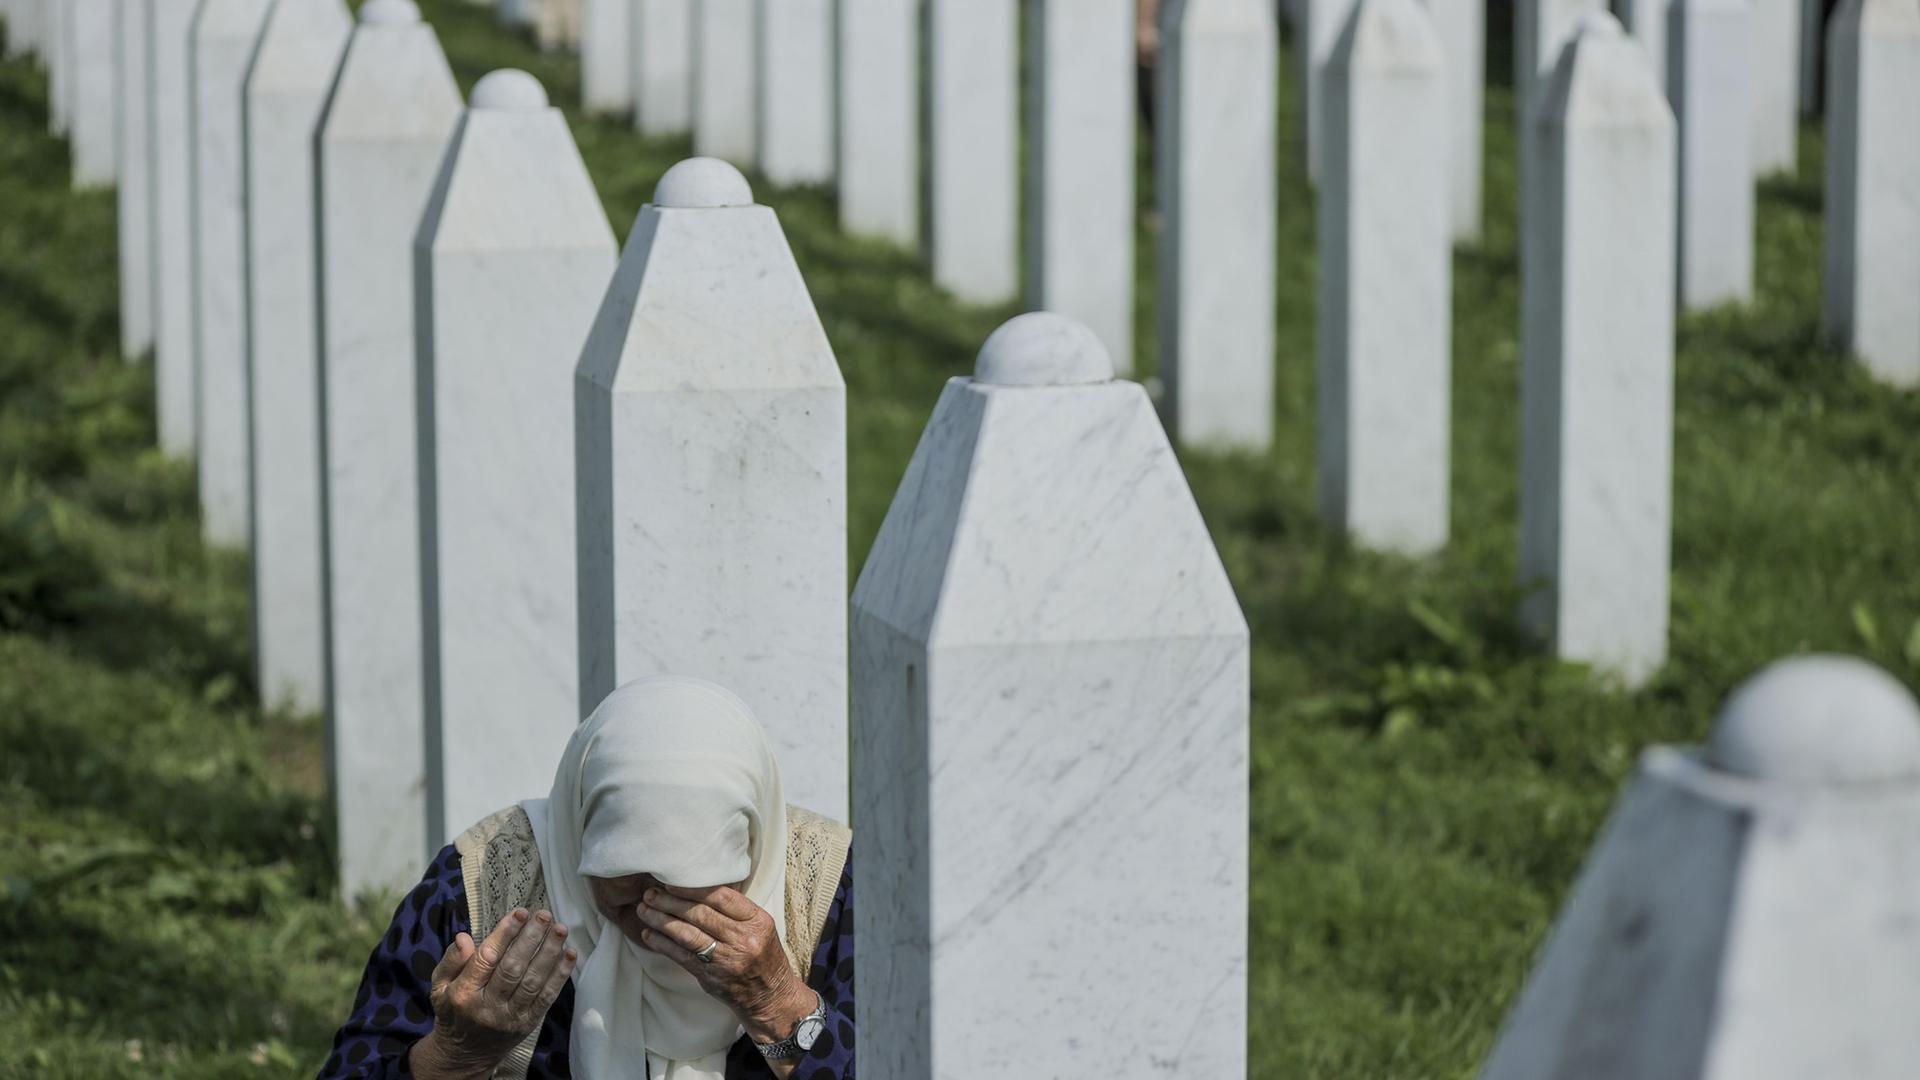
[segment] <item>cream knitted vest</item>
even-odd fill
[[[549,906],[539,854],[529,818],[518,804],[485,818],[454,841],[461,858],[473,939],[481,941],[517,906],[537,911]],[[851,831],[837,822],[799,807],[789,806],[785,904],[786,940],[789,962],[802,980],[806,978],[850,851]],[[492,1073],[496,1080],[519,1080],[527,1075],[538,1034],[536,1029]]]

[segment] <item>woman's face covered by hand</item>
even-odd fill
[[[590,877],[586,879],[595,907],[604,918],[618,926],[624,936],[636,944],[642,944],[642,933],[645,925],[640,919],[638,910],[647,891],[661,889],[662,883],[651,873],[638,873],[612,878]],[[738,882],[731,885],[736,891],[744,888],[745,882]]]

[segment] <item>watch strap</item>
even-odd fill
[[[754,1042],[754,1046],[766,1060],[782,1060],[800,1056],[810,1048],[801,1046],[799,1040],[800,1032],[812,1021],[823,1025],[826,1015],[826,1006],[823,998],[816,992],[816,1008],[796,1024],[793,1033],[779,1041],[765,1044]]]

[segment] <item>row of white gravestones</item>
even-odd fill
[[[1903,1080],[1920,1074],[1920,1027],[1911,1022],[1920,984],[1920,705],[1900,682],[1861,660],[1814,655],[1782,661],[1756,675],[1729,697],[1703,750],[1659,747],[1648,750],[1589,858],[1481,1075],[1481,1080],[1612,1080],[1655,1076],[1707,1080],[1779,1080],[1842,1075],[1859,1080]]]
[[[1543,77],[1529,135],[1522,240],[1520,576],[1532,590],[1522,607],[1525,622],[1561,656],[1590,662],[1634,684],[1651,675],[1665,659],[1668,614],[1675,305],[1676,140],[1674,119],[1640,50],[1609,14],[1593,13],[1576,22],[1573,38]]]
[[[1907,0],[1846,0],[1834,17],[1829,33],[1825,196],[1827,200],[1822,327],[1832,340],[1856,353],[1875,376],[1901,386],[1920,386],[1920,229],[1920,128],[1912,115],[1920,96],[1920,5]]]
[[[1074,320],[1046,313],[1017,317],[985,343],[972,378],[954,378],[941,395],[852,596],[853,817],[863,823],[857,932],[865,955],[887,959],[862,968],[861,1055],[873,1074],[909,1080],[979,1075],[1144,1077],[1245,1075],[1249,657],[1247,626],[1153,406],[1140,385],[1119,381],[1098,337]],[[1142,987],[1151,987],[1153,1023],[1139,1023]]]

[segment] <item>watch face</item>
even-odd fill
[[[817,1017],[808,1017],[803,1020],[798,1027],[794,1038],[795,1042],[801,1050],[810,1050],[824,1031],[824,1021]]]

